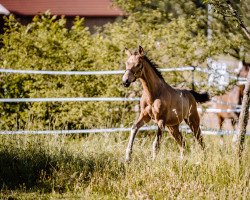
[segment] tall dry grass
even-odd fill
[[[188,146],[184,159],[180,161],[178,147],[172,138],[165,136],[162,141],[161,149],[155,162],[151,160],[151,147],[153,140],[153,134],[140,133],[135,142],[132,162],[128,165],[124,163],[124,154],[127,142],[127,134],[121,133],[111,133],[83,136],[77,135],[73,136],[57,135],[0,135],[0,179],[1,189],[0,198],[6,199],[10,198],[15,199],[72,199],[76,198],[85,199],[249,199],[250,193],[250,154],[249,149],[250,141],[248,137],[244,153],[243,162],[239,165],[235,152],[231,145],[231,136],[226,136],[224,146],[220,146],[218,136],[206,136],[205,140],[207,147],[206,153],[202,152],[191,136],[185,135]]]

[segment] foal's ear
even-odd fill
[[[143,48],[139,45],[139,52],[140,56],[144,56],[144,52]]]
[[[128,57],[131,56],[131,52],[128,50],[129,49],[125,47],[124,51],[125,53]]]

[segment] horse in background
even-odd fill
[[[124,87],[129,87],[131,83],[139,79],[143,87],[142,96],[140,102],[140,115],[136,122],[132,127],[128,144],[126,151],[126,160],[130,162],[133,144],[136,134],[141,127],[152,119],[158,127],[156,137],[153,143],[153,159],[155,159],[160,146],[160,141],[162,137],[162,132],[167,128],[179,146],[182,158],[185,145],[182,134],[179,130],[180,123],[184,120],[190,128],[203,150],[205,147],[201,133],[200,124],[200,118],[197,109],[197,102],[203,103],[209,100],[209,97],[207,93],[200,94],[192,90],[186,90],[176,89],[172,87],[166,82],[154,63],[144,54],[143,48],[139,45],[139,49],[132,53],[126,49],[125,51],[128,56],[126,63],[126,69],[122,79]]]
[[[233,110],[238,109],[238,105],[241,105],[241,101],[242,97],[241,94],[241,90],[239,86],[234,86],[231,90],[220,96],[216,96],[212,98],[212,107],[217,109],[226,110],[228,109]],[[221,132],[223,124],[226,119],[230,119],[233,129],[235,130],[239,117],[239,112],[217,112],[216,115],[218,119],[219,129]]]
[[[239,108],[238,106],[242,104],[243,93],[244,89],[244,85],[235,85],[231,90],[220,96],[213,97],[212,100],[213,107],[215,108],[224,110],[229,109],[235,109]],[[240,112],[218,112],[220,113],[216,113],[218,119],[219,127],[220,132],[222,129],[223,123],[226,119],[230,119],[233,129],[236,130],[236,124],[238,123]],[[250,64],[245,62],[242,62],[242,63],[238,65],[240,66],[234,70],[237,74],[238,79],[239,77],[246,78],[249,70]]]

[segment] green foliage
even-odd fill
[[[204,5],[196,1],[181,2],[169,1],[130,1],[126,3],[116,0],[115,3],[125,9],[129,14],[125,19],[106,25],[92,36],[84,24],[84,19],[76,18],[73,25],[70,29],[65,28],[66,18],[53,16],[48,13],[34,17],[33,21],[27,25],[21,25],[11,14],[6,20],[5,33],[0,37],[2,42],[0,64],[2,68],[44,70],[105,70],[124,69],[124,62],[126,58],[123,52],[124,47],[134,48],[141,44],[147,52],[148,57],[154,60],[160,67],[172,67],[190,65],[202,65],[207,58],[237,49],[244,43],[244,39],[238,34],[219,34],[223,27],[219,21],[216,27],[220,27],[210,43],[207,42],[206,33],[207,16]],[[67,129],[100,127],[121,125],[126,126],[131,125],[136,115],[135,109],[136,103],[112,103],[94,102],[82,103],[77,102],[73,103],[8,103],[0,104],[1,120],[5,123],[0,123],[0,129],[14,130],[19,129]],[[28,75],[0,74],[0,98],[61,97],[111,97],[140,96],[140,86],[137,82],[130,89],[124,89],[121,85],[121,76],[114,75],[110,76],[100,76]],[[169,83],[175,86],[181,85],[187,88],[190,87],[190,73],[170,73],[164,75]],[[202,75],[198,74],[198,80],[207,80]],[[196,89],[203,89],[203,86]]]
[[[249,0],[236,1],[216,0],[207,0],[202,2],[212,5],[212,9],[213,23],[212,21],[213,34],[218,35],[224,34],[224,37],[228,38],[231,40],[236,40],[236,45],[231,46],[231,48],[225,51],[235,58],[249,62],[250,60],[250,47],[249,38],[243,30],[243,25],[247,29],[250,25],[249,15],[250,7]]]
[[[171,20],[172,18],[176,18],[180,16],[189,16],[193,14],[201,11],[205,6],[199,1],[188,1],[182,0],[178,1],[170,0],[163,0],[159,1],[155,0],[147,0],[141,1],[131,0],[125,1],[127,2],[120,0],[113,0],[113,3],[119,7],[120,7],[128,13],[133,14],[137,12],[144,13],[148,13],[148,14],[156,10],[157,10],[165,15],[165,20]]]
[[[115,63],[105,62],[96,60],[102,52],[98,55],[94,50],[97,46],[92,47],[92,44],[99,45],[95,38],[91,37],[89,31],[83,25],[85,19],[76,18],[73,26],[70,30],[65,28],[66,21],[63,17],[59,19],[47,13],[43,15],[34,17],[33,22],[25,26],[17,22],[12,15],[6,21],[6,31],[2,38],[3,47],[1,49],[1,64],[3,68],[22,69],[45,70],[103,70],[105,66],[115,66]],[[58,129],[88,128],[96,126],[100,126],[113,125],[122,119],[123,111],[117,117],[116,113],[123,108],[124,103],[116,104],[114,108],[108,103],[71,103],[8,103],[0,105],[0,110],[2,114],[1,119],[4,123],[0,124],[1,129],[42,129],[47,128]],[[1,74],[1,98],[58,97],[78,97],[111,96],[124,96],[124,92],[120,84],[120,77],[114,76],[103,76],[98,78],[95,76],[60,76],[38,75],[11,75]],[[110,118],[110,112],[118,118]],[[32,122],[32,128],[28,125]],[[117,52],[117,48],[113,51]],[[106,51],[102,51],[107,55]]]

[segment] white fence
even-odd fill
[[[122,128],[111,128],[91,129],[71,130],[38,130],[34,131],[30,130],[7,131],[0,131],[0,135],[2,134],[9,135],[13,135],[20,134],[18,135],[27,134],[34,134],[38,135],[43,134],[83,134],[102,133],[122,132],[128,132],[132,129],[130,128],[126,128],[120,127]],[[210,129],[212,130],[202,130],[202,134],[209,135],[223,135],[236,134],[236,131],[224,130],[220,130],[220,131]],[[144,126],[139,129],[140,131],[151,130],[157,130],[157,127],[155,126]],[[188,127],[184,126],[181,126],[180,129],[181,131],[185,131],[187,133],[191,133],[191,131]],[[250,135],[250,131],[245,134]]]
[[[23,74],[35,74],[54,75],[109,75],[124,74],[125,70],[121,70],[103,71],[57,71],[39,70],[22,70],[4,69],[0,69],[1,74],[2,73],[6,73]],[[197,68],[191,67],[180,67],[176,68],[166,68],[158,69],[163,72],[184,71],[192,71],[196,69]],[[200,67],[199,69],[202,71]]]
[[[59,71],[39,70],[24,70],[4,69],[0,69],[0,73],[4,73],[21,74],[31,74],[50,75],[113,75],[122,74],[126,71],[125,70],[121,70],[103,71]],[[188,66],[187,67],[167,68],[159,68],[159,71],[164,72],[184,71],[196,71],[205,73],[209,74],[210,73],[209,70],[198,67]],[[228,76],[232,79],[242,82],[246,81],[246,78],[229,75],[231,76]]]
[[[14,98],[0,99],[0,103],[4,103],[23,102],[102,102],[129,101],[139,101],[140,99],[139,97],[133,98],[112,97],[108,98],[109,97],[103,97],[97,98],[99,97],[82,98],[78,97],[80,98]],[[234,109],[228,109],[222,110],[224,109],[210,108],[202,109],[204,108],[198,108],[199,113],[200,112],[215,113],[228,112],[226,113],[233,112],[240,112],[241,110],[240,105],[234,105],[238,108]]]
[[[103,102],[124,101],[138,101],[141,99],[137,97],[135,98],[111,97],[94,97],[90,98],[82,97],[75,98],[4,98],[0,99],[0,103],[23,102],[90,102],[88,101],[97,102]],[[122,74],[126,71],[123,70],[103,71],[54,71],[32,70],[22,70],[4,69],[0,69],[0,73],[28,74],[54,75],[111,75]],[[0,134],[64,134],[87,133],[94,133],[113,132],[117,132],[130,131],[130,128],[107,128],[105,129],[95,129],[73,130],[49,130],[31,131],[27,130],[11,131],[6,131],[0,130]],[[209,73],[208,70],[197,67],[180,67],[176,68],[163,68],[158,70],[163,72],[184,71],[197,71],[205,73]],[[208,108],[204,109],[202,108],[198,108],[198,112],[216,113],[225,112],[240,112],[241,110],[240,105],[236,105],[236,109],[227,109],[225,110],[213,108]],[[214,134],[218,135],[225,134],[232,134],[236,132],[232,131],[225,131],[203,130],[203,134]],[[241,82],[245,82],[247,78],[241,78],[234,76],[229,77],[233,79]],[[156,126],[150,127],[142,127],[141,130],[156,130]],[[187,131],[191,131],[186,128],[185,129]]]
[[[0,99],[0,102],[10,103],[13,102],[92,102],[106,102],[123,101],[138,101],[141,99],[139,98],[132,98],[114,97],[88,97],[90,98],[84,97],[79,97],[77,98],[12,98]]]

